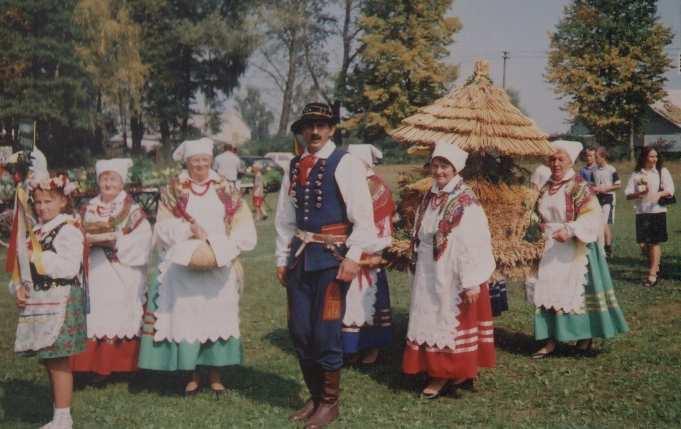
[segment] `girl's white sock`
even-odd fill
[[[66,418],[71,418],[70,411],[70,407],[65,407],[67,408],[54,408],[53,420],[55,421]]]

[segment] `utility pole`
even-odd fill
[[[506,67],[507,59],[510,59],[509,51],[505,50],[503,52],[502,50],[503,57],[502,55],[503,61],[503,67],[502,88],[505,89],[506,87]]]

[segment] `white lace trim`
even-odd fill
[[[456,348],[455,340],[459,324],[458,317],[460,312],[459,307],[461,301],[459,288],[451,284],[443,290],[436,290],[435,283],[435,262],[432,256],[432,247],[422,243],[418,252],[419,260],[413,282],[407,339],[415,343],[432,347],[443,348],[447,347],[453,350]]]
[[[358,276],[351,281],[346,297],[346,307],[343,322],[343,326],[351,326],[362,327],[366,325],[370,326],[374,325],[375,306],[377,290],[377,270],[372,270],[368,273],[371,279],[369,285],[366,278],[362,280],[364,286],[360,289]]]
[[[547,310],[554,310],[560,312],[576,314],[582,314],[586,313],[585,300],[585,288],[587,283],[588,263],[586,248],[583,244],[574,244],[575,258],[569,267],[562,267],[561,272],[555,272],[551,276],[551,270],[544,276],[529,279],[526,285],[528,289],[528,300],[537,307],[542,307]],[[544,261],[543,258],[540,267]]]
[[[239,320],[239,277],[237,272],[231,268],[220,268],[208,271],[194,271],[169,262],[164,259],[159,265],[158,287],[156,319],[154,341],[197,342],[204,343],[209,341],[226,340],[232,337],[240,339]]]
[[[94,249],[91,255],[91,263],[89,279],[89,295],[91,306],[91,310],[87,317],[87,332],[88,338],[124,338],[131,339],[139,336],[142,323],[143,307],[146,300],[145,292],[146,274],[144,267],[129,267],[116,262],[111,263],[100,249]]]

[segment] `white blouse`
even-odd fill
[[[545,246],[536,276],[528,278],[527,283],[528,298],[535,306],[570,313],[582,314],[585,310],[585,301],[584,294],[587,270],[587,244],[596,241],[602,229],[601,212],[596,196],[592,196],[572,221],[568,219],[566,201],[572,197],[569,195],[573,182],[569,181],[560,187],[552,195],[548,190],[541,195],[537,205],[544,227]],[[553,239],[553,234],[563,228],[568,231],[570,238],[563,243]],[[576,174],[570,170],[564,179],[570,179]]]
[[[448,347],[455,350],[455,339],[457,334],[460,297],[461,293],[467,290],[476,290],[482,284],[488,281],[496,268],[487,218],[480,204],[472,204],[465,207],[460,223],[452,229],[447,237],[447,247],[436,262],[433,252],[434,240],[442,214],[439,206],[435,208],[429,205],[424,214],[418,234],[417,262],[413,282],[407,338],[411,341],[441,348]],[[450,193],[462,179],[457,174],[441,191]],[[450,194],[444,206],[459,195],[461,191]],[[431,191],[435,193],[441,192],[434,185]]]
[[[75,226],[69,223],[63,226],[56,235],[52,243],[54,251],[44,251],[39,254],[35,253],[32,254],[31,260],[37,267],[42,266],[44,270],[43,274],[51,278],[71,278],[75,277],[79,274],[83,259],[84,238],[82,232]],[[44,224],[38,224],[33,229],[39,240],[43,238],[55,228],[65,222],[74,220],[72,216],[65,214],[60,214]]]
[[[346,242],[348,249],[346,257],[354,261],[359,262],[362,252],[371,252],[371,245],[376,242],[376,230],[373,220],[372,201],[366,179],[366,168],[360,160],[350,154],[341,158],[334,175],[346,208],[348,221],[353,225],[351,233]],[[279,267],[286,265],[290,243],[297,229],[296,224],[295,209],[292,198],[288,192],[290,185],[288,173],[283,179],[278,198],[275,222],[275,226],[277,234],[275,256]],[[326,159],[332,154],[336,146],[333,141],[329,141],[314,155],[320,159]],[[307,156],[307,150],[302,156]]]
[[[624,192],[628,196],[637,193],[636,186],[644,181],[647,184],[648,192],[640,198],[633,200],[635,211],[636,214],[659,213],[663,213],[667,212],[667,208],[658,204],[660,187],[660,179],[662,183],[662,190],[667,191],[674,195],[675,191],[674,185],[671,174],[667,169],[663,167],[660,174],[656,168],[648,170],[644,169],[634,172],[630,177]]]

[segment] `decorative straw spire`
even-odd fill
[[[462,87],[453,89],[449,94],[437,100],[432,104],[419,109],[417,113],[402,120],[401,126],[391,132],[392,137],[402,143],[410,146],[409,153],[430,153],[435,142],[444,140],[457,145],[462,149],[471,152],[495,153],[507,156],[548,156],[551,151],[547,135],[538,128],[535,123],[512,104],[506,91],[493,85],[489,75],[489,63],[483,59],[475,63],[474,74],[467,84]]]
[[[478,82],[480,79],[484,78],[491,83],[489,62],[486,60],[479,60],[475,62],[474,69],[474,81]]]

